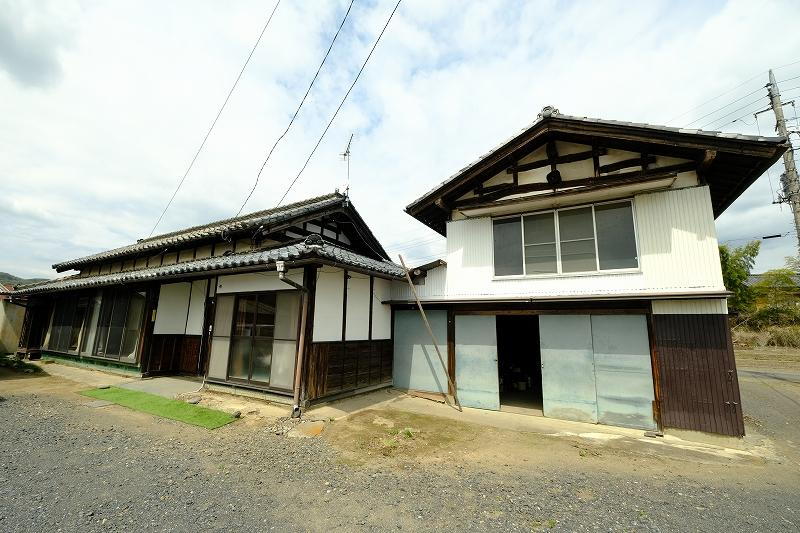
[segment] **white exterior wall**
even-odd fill
[[[488,217],[455,220],[447,223],[447,266],[430,271],[425,285],[415,286],[422,299],[481,299],[523,297],[609,296],[642,293],[683,294],[724,291],[709,189],[705,186],[669,190],[634,196],[634,211],[639,250],[639,269],[633,272],[568,274],[518,278],[493,278],[492,218]],[[393,299],[407,300],[414,298],[406,284],[394,282]],[[446,276],[446,282],[443,287],[436,276]]]
[[[391,339],[391,323],[392,317],[391,306],[387,304],[382,304],[378,302],[387,301],[391,299],[393,286],[395,282],[380,278],[374,278],[373,297],[372,339],[377,340],[382,340]]]
[[[179,282],[181,283],[162,284],[160,287],[156,317],[153,334],[185,334],[188,310],[192,284],[188,282]]]
[[[653,314],[728,314],[727,303],[726,299],[704,299],[702,300],[656,300],[652,302]]]
[[[318,271],[315,301],[313,332],[313,342],[330,341],[342,341],[343,300],[344,288],[343,270],[330,267],[324,267]]]
[[[370,302],[371,297],[369,276],[356,273],[348,273],[349,277],[347,284],[346,319],[345,332],[345,340],[369,340],[369,324]]]

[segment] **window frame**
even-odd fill
[[[276,338],[274,333],[278,310],[277,301],[277,290],[271,291],[253,291],[233,293],[234,299],[228,350],[228,356],[226,372],[226,381],[234,383],[239,383],[266,388],[270,388],[272,380],[272,361],[274,354],[274,346],[275,340],[285,340]],[[235,335],[236,328],[237,312],[240,301],[242,297],[255,297],[256,306],[259,298],[270,294],[274,295],[275,301],[275,309],[272,328],[273,332],[272,337],[258,336],[255,335],[255,318],[257,314],[257,307],[254,311],[253,320],[253,331],[251,335]],[[269,338],[272,342],[272,350],[270,354],[270,375],[267,381],[253,380],[253,349],[254,343],[257,338],[262,340]],[[248,378],[243,378],[231,377],[231,355],[235,339],[239,338],[249,338],[250,353],[248,357]]]
[[[635,203],[633,198],[624,198],[563,207],[492,217],[491,221],[515,218],[519,220],[521,236],[521,250],[522,274],[500,275],[495,275],[494,240],[494,227],[492,224],[491,256],[492,280],[544,278],[594,276],[598,275],[636,273],[641,272],[641,257],[638,234],[638,223],[635,211]],[[636,255],[637,267],[601,270],[599,266],[599,255],[595,206],[614,204],[621,204],[626,203],[630,204]],[[596,270],[575,272],[562,272],[560,229],[558,212],[586,208],[591,207]],[[525,238],[524,217],[538,215],[552,213],[554,220],[557,273],[550,273],[528,274],[525,259]]]

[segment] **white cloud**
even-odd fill
[[[645,3],[479,2],[404,0],[365,72],[289,200],[328,192],[345,182],[345,165],[339,156],[352,132],[351,191],[355,204],[386,246],[418,262],[443,251],[443,240],[401,211],[416,197],[531,121],[544,105],[555,105],[565,113],[661,123],[769,68],[800,59],[799,4],[789,1],[766,7],[749,2]],[[257,2],[228,4],[184,2],[86,3],[60,10],[37,3],[15,5],[14,17],[23,17],[31,31],[25,35],[57,61],[57,83],[22,84],[13,68],[0,60],[0,165],[0,180],[8,208],[1,214],[0,269],[21,275],[51,275],[51,263],[128,243],[147,235],[206,131],[272,6]],[[234,215],[243,200],[268,149],[288,121],[344,13],[348,2],[292,2],[284,0],[223,116],[158,232]],[[304,110],[269,164],[247,210],[272,207],[292,180],[364,58],[395,2],[357,2]],[[769,184],[764,176],[717,221],[721,241],[791,231],[791,217],[770,203]],[[777,267],[794,248],[790,237],[766,242],[757,268]],[[684,124],[767,82],[765,76],[677,121]],[[755,125],[736,124],[726,129],[755,133]],[[781,70],[784,76],[800,74],[800,64]],[[766,116],[761,121],[762,132],[772,127]]]

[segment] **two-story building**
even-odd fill
[[[77,271],[72,275],[18,289],[11,294],[28,297],[19,351],[118,367],[147,376],[178,373],[201,376],[213,386],[243,389],[294,404],[296,413],[305,404],[388,386],[456,397],[465,406],[648,429],[678,428],[741,436],[744,427],[714,220],[787,150],[786,140],[565,116],[545,107],[537,121],[410,204],[407,213],[447,238],[446,258],[413,269],[413,282],[445,360],[440,361],[401,267],[393,263],[346,196],[338,193],[145,239],[126,246],[53,265],[58,272]]]
[[[673,427],[739,436],[745,434],[714,220],[786,151],[786,140],[566,116],[545,107],[537,121],[407,206],[407,213],[446,237],[446,258],[414,271],[416,288],[436,338],[446,347],[446,365],[440,363],[407,284],[395,283],[391,298],[395,309],[394,382],[396,387],[442,394],[456,394],[463,406],[540,413],[550,417],[650,429]]]

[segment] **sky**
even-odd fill
[[[403,212],[404,206],[532,121],[549,104],[566,114],[773,136],[775,119],[768,112],[755,119],[751,114],[766,107],[767,69],[774,68],[785,102],[800,94],[800,2],[702,1],[595,2],[403,0],[356,86],[287,201],[348,189],[354,204],[395,260],[400,252],[411,264],[431,260],[444,253],[444,239]],[[24,277],[54,277],[51,264],[128,244],[149,234],[218,111],[274,5],[273,1],[36,1],[0,0],[0,229],[0,270]],[[350,2],[282,0],[227,106],[156,234],[236,215],[271,145],[287,125]],[[396,2],[357,0],[303,109],[268,164],[245,212],[273,207],[294,179],[361,65]],[[754,272],[779,267],[797,247],[789,208],[773,204],[782,170],[777,164],[716,220],[719,240],[735,246],[765,235],[786,235],[764,241]],[[352,133],[350,179],[341,155]],[[792,105],[784,107],[794,129],[798,129]]]

